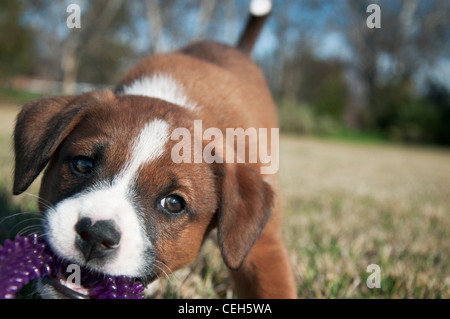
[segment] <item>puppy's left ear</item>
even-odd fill
[[[235,270],[240,268],[251,248],[262,232],[271,214],[273,203],[273,191],[269,184],[264,181],[259,173],[248,164],[234,164],[226,163],[221,166],[220,170],[219,183],[221,183],[221,190],[218,225],[218,242],[221,253],[225,263],[229,268]]]
[[[74,128],[82,119],[88,106],[96,104],[107,99],[111,100],[115,97],[110,90],[87,93],[80,96],[64,96],[49,98],[45,98],[29,102],[23,106],[22,110],[17,117],[14,133],[14,140],[15,162],[13,194],[18,195],[25,191],[39,174],[43,170],[58,147]]]

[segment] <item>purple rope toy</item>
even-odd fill
[[[37,234],[33,234],[28,236],[16,236],[14,241],[7,239],[2,247],[0,244],[0,299],[15,299],[17,292],[25,285],[37,278],[46,278],[51,276],[55,277],[61,270],[65,264],[52,254],[48,246],[43,242],[39,241]],[[131,278],[122,276],[116,277],[100,275],[85,271],[82,275],[81,281],[85,287],[89,287],[89,295],[85,298],[98,299],[144,299],[143,292],[145,286]]]

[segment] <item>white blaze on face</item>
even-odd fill
[[[97,270],[113,275],[139,276],[144,275],[147,260],[145,260],[146,251],[153,246],[146,235],[142,218],[133,201],[132,187],[141,168],[146,164],[156,159],[162,155],[169,137],[169,124],[163,120],[155,119],[145,125],[138,136],[130,144],[130,155],[122,170],[113,180],[112,184],[100,183],[79,194],[63,200],[57,204],[55,208],[47,211],[45,216],[46,236],[55,253],[74,262],[83,263],[83,258],[81,253],[75,246],[76,233],[75,226],[80,219],[86,217],[95,222],[99,220],[114,220],[121,234],[120,244],[114,258],[98,268]]]
[[[139,170],[143,164],[148,163],[156,159],[162,155],[165,149],[165,145],[169,138],[169,124],[162,120],[157,119],[150,122],[142,129],[138,137],[133,142],[130,159],[121,172],[115,179],[115,183],[125,186],[129,185],[132,180],[136,177]]]

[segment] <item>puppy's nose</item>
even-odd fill
[[[94,259],[104,259],[113,253],[119,246],[121,234],[117,229],[115,222],[112,220],[101,220],[94,222],[89,218],[86,217],[79,220],[75,226],[75,229],[78,235],[75,242],[76,247],[80,250],[87,261]]]

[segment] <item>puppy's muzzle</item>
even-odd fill
[[[83,255],[86,262],[90,261],[95,259],[97,263],[104,261],[113,255],[116,251],[120,244],[121,234],[113,220],[101,220],[93,222],[90,218],[84,217],[77,222],[75,229],[78,235],[75,240],[75,245]]]

